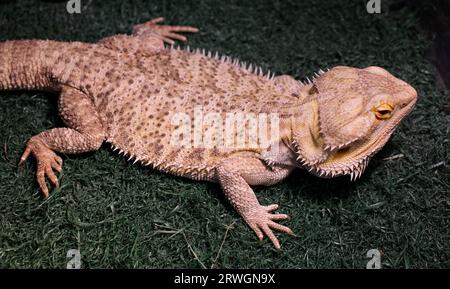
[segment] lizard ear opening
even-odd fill
[[[297,153],[299,162],[303,165],[314,165],[325,160],[329,154],[324,149],[324,143],[320,133],[319,112],[317,99],[305,104],[305,109],[311,112],[306,119],[297,123],[293,132],[294,145]]]
[[[327,72],[328,78],[319,78],[316,83],[317,88],[319,92],[317,96],[319,110],[320,127],[320,131],[324,144],[324,149],[328,151],[333,151],[347,146],[365,136],[370,129],[371,125],[371,118],[365,117],[365,100],[358,89],[353,88],[358,85],[358,74],[353,70],[349,70],[337,67]]]

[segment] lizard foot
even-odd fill
[[[141,35],[150,34],[155,36],[167,43],[172,45],[176,42],[172,39],[183,41],[183,42],[187,41],[187,38],[179,33],[182,32],[198,32],[200,29],[190,26],[177,26],[163,25],[157,24],[164,21],[164,17],[160,17],[149,21],[142,24],[135,25],[133,28],[133,35]]]
[[[46,146],[43,142],[33,136],[28,142],[25,150],[23,154],[20,159],[19,166],[23,164],[31,153],[33,154],[37,161],[37,170],[36,175],[38,184],[45,198],[47,198],[49,194],[49,191],[45,181],[45,176],[47,176],[53,186],[57,188],[59,185],[58,179],[55,174],[53,170],[55,170],[60,173],[62,169],[62,159],[53,151]]]
[[[290,218],[285,214],[274,214],[271,212],[279,208],[277,204],[272,204],[267,206],[260,206],[243,217],[247,223],[256,234],[261,241],[265,235],[271,240],[274,245],[276,249],[280,249],[280,244],[278,240],[272,231],[272,229],[287,233],[287,234],[294,235],[291,229],[285,226],[279,224],[273,221],[285,220]]]

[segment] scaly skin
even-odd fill
[[[219,182],[228,200],[260,238],[267,235],[277,249],[280,245],[272,230],[293,234],[289,228],[275,222],[289,218],[284,214],[273,214],[279,205],[261,206],[250,185],[271,185],[281,181],[296,168],[304,168],[321,177],[348,175],[355,179],[361,175],[369,160],[387,141],[400,122],[413,108],[418,95],[412,87],[379,67],[360,68],[336,67],[327,72],[320,71],[312,82],[302,83],[287,75],[264,75],[261,71],[226,58],[204,53],[165,47],[163,43],[173,44],[175,40],[187,41],[179,32],[197,32],[195,27],[159,25],[163,18],[158,18],[134,27],[132,36],[118,35],[106,38],[94,44],[75,42],[70,43],[38,40],[10,41],[0,43],[0,90],[39,89],[59,92],[59,112],[67,127],[50,129],[30,138],[21,159],[22,164],[31,153],[37,161],[37,181],[46,198],[49,193],[45,180],[46,176],[54,187],[59,187],[58,179],[54,172],[62,170],[62,160],[56,153],[76,154],[96,150],[106,141],[133,161],[170,173],[194,179]],[[182,146],[172,138],[180,128],[191,129],[206,139],[206,134],[224,129],[214,123],[196,125],[199,106],[204,114],[212,113],[225,119],[228,113],[242,112],[245,116],[276,115],[279,121],[275,127],[258,127],[258,131],[270,134],[269,147],[260,141],[253,142],[246,137],[239,147],[231,145],[198,145],[194,139],[185,138]],[[238,124],[229,136],[233,139],[241,133],[256,130],[256,124],[246,120]],[[183,122],[173,123],[181,112],[186,118]]]

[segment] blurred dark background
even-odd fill
[[[443,87],[450,88],[450,1],[446,0],[433,0],[429,1],[419,0],[400,0],[396,1],[393,1],[389,10],[394,11],[398,9],[402,9],[407,6],[411,7],[413,11],[417,14],[420,21],[418,27],[418,31],[423,34],[432,41],[432,45],[427,50],[427,57],[433,64],[436,68],[436,81],[438,86],[442,88]]]

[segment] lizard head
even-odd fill
[[[363,172],[371,157],[383,147],[399,124],[412,111],[417,99],[417,94],[414,88],[405,82],[395,77],[383,68],[377,67],[370,67],[362,69],[341,66],[322,73],[309,85],[304,87],[309,99],[306,116],[303,117],[303,129],[293,130],[294,142],[298,156],[298,161],[311,172],[322,177],[332,177],[342,175],[350,175],[352,180],[358,178]]]

